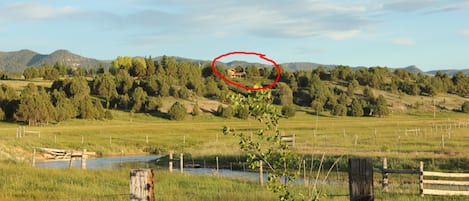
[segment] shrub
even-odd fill
[[[3,120],[5,120],[5,114],[3,110],[2,109],[1,107],[0,109],[0,121]]]
[[[295,106],[293,104],[290,104],[283,106],[281,110],[282,114],[283,115],[288,118],[288,117],[292,117],[295,116],[296,110]]]
[[[197,116],[200,115],[201,112],[199,107],[197,103],[193,106],[193,108],[191,113],[193,116]]]
[[[190,96],[190,92],[184,85],[182,88],[178,90],[178,94],[179,98],[186,99],[188,99]]]
[[[113,117],[112,113],[108,110],[107,109],[104,115],[104,118],[108,120],[112,120],[113,118]]]
[[[461,111],[465,113],[469,113],[469,101],[465,101],[462,105],[461,107]]]
[[[186,107],[182,104],[178,102],[175,102],[171,107],[169,111],[168,110],[169,119],[174,120],[183,120],[186,116]]]
[[[227,107],[222,109],[222,111],[221,116],[225,118],[231,118],[233,117],[235,112],[233,108],[234,107],[229,106]]]
[[[146,100],[145,111],[149,112],[153,111],[157,111],[162,105],[162,101],[160,97],[149,97],[147,101]]]
[[[345,105],[341,104],[338,104],[334,106],[331,112],[332,115],[339,116],[345,116],[347,112],[347,107]]]
[[[224,109],[222,105],[220,104],[217,109],[216,114],[218,116],[222,116],[223,109]]]
[[[249,108],[244,106],[239,106],[237,110],[237,117],[243,119],[248,119],[250,115],[249,112]]]

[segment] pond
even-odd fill
[[[151,168],[157,170],[167,170],[168,166],[160,162],[156,162],[163,156],[155,155],[146,155],[144,156],[134,156],[112,157],[92,158],[86,160],[87,169],[122,169]],[[252,180],[259,180],[259,172],[254,172],[239,170],[223,169],[219,169],[218,172],[212,168],[196,168],[184,167],[184,173],[196,175],[216,175],[224,177],[228,177]],[[63,160],[59,161],[50,161],[36,162],[36,167],[51,168],[68,168],[69,164],[69,160]],[[73,160],[73,168],[81,168],[81,160]],[[344,181],[328,181],[328,185],[343,185]],[[181,171],[178,168],[179,163],[174,163],[174,167],[173,172],[177,173]],[[304,183],[303,178],[297,178],[294,183]],[[264,181],[267,181],[267,174],[263,173]],[[322,180],[317,182],[322,183]]]
[[[86,160],[86,169],[117,169],[126,165],[131,164],[131,166],[136,166],[133,168],[141,168],[143,164],[145,168],[151,163],[149,162],[161,158],[161,156],[155,155],[147,155],[143,156],[135,156],[113,157],[91,158]],[[36,167],[59,168],[69,168],[69,160],[60,160],[58,161],[50,161],[36,162]],[[81,161],[82,160],[78,159],[73,161],[73,167],[81,167]]]

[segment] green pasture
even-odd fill
[[[151,152],[161,154],[185,152],[188,160],[213,158],[218,155],[223,161],[243,155],[239,150],[237,138],[230,136],[223,136],[222,127],[226,125],[248,134],[263,125],[254,120],[226,119],[207,114],[195,117],[188,116],[185,121],[171,121],[148,114],[131,114],[120,111],[112,111],[114,119],[105,121],[73,120],[36,127],[25,126],[26,131],[39,131],[40,135],[27,132],[25,138],[16,138],[16,131],[20,124],[0,122],[0,200],[128,200],[128,185],[129,169],[113,170],[46,169],[29,167],[32,149],[36,147],[44,147],[81,150],[83,148],[104,155],[121,154],[145,154]],[[468,171],[469,121],[467,114],[448,112],[437,112],[435,118],[431,112],[426,113],[420,112],[395,113],[385,118],[353,117],[334,117],[324,113],[318,116],[306,109],[298,112],[294,118],[280,119],[280,128],[286,134],[296,134],[296,142],[293,150],[309,162],[312,156],[316,160],[325,152],[327,162],[340,155],[345,155],[338,168],[334,170],[328,181],[341,181],[341,185],[323,185],[324,193],[322,200],[348,200],[348,189],[346,169],[346,159],[351,156],[369,156],[374,158],[374,167],[380,167],[379,159],[387,156],[390,168],[417,168],[419,160],[424,160],[427,170]],[[170,174],[165,170],[157,170],[155,178],[157,200],[274,200],[276,196],[253,181],[239,179],[210,176],[181,175],[177,173]],[[468,197],[450,197],[428,196],[421,198],[418,194],[417,175],[390,175],[390,193],[380,193],[380,175],[375,173],[375,192],[377,200],[464,200]],[[294,191],[306,193],[305,185],[297,185]],[[443,135],[445,147],[441,146]],[[420,132],[411,131],[420,128]]]

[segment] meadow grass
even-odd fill
[[[24,138],[16,139],[16,130],[19,124],[0,122],[0,164],[1,170],[0,181],[0,200],[128,200],[128,170],[75,170],[30,168],[27,164],[31,158],[31,152],[34,147],[45,147],[94,151],[104,155],[111,155],[122,151],[126,154],[146,154],[145,150],[161,154],[185,152],[188,160],[207,160],[219,156],[221,160],[243,160],[236,137],[222,135],[222,126],[227,125],[247,134],[263,126],[254,120],[226,119],[207,114],[194,117],[189,116],[185,121],[171,121],[148,114],[132,114],[112,110],[114,120],[99,121],[85,120],[69,120],[64,122],[36,127],[25,126],[27,131],[40,131],[41,137],[34,133],[27,133]],[[412,111],[405,113],[395,113],[385,118],[353,117],[334,117],[324,113],[316,117],[311,111],[304,109],[294,117],[280,120],[280,129],[287,134],[295,134],[297,139],[293,150],[310,163],[310,157],[314,158],[317,167],[319,156],[325,153],[327,164],[340,155],[345,155],[339,164],[339,169],[330,176],[331,180],[346,181],[346,158],[354,156],[368,156],[374,158],[374,167],[380,167],[380,158],[387,157],[391,168],[416,169],[419,161],[424,160],[426,170],[469,171],[468,163],[469,132],[467,114],[448,112],[439,112],[434,119],[432,113]],[[205,176],[170,174],[164,171],[158,171],[156,175],[156,192],[158,200],[275,200],[276,196],[252,181]],[[445,197],[433,196],[419,197],[415,176],[390,176],[390,193],[381,193],[379,189],[380,175],[375,175],[375,193],[378,200],[465,200],[464,197]],[[325,196],[322,200],[348,200],[348,184],[340,185],[323,185]],[[420,133],[408,131],[406,136],[406,129],[421,129]],[[307,192],[301,187],[296,187],[295,192]],[[445,148],[441,146],[441,136],[445,137]],[[146,135],[150,143],[146,144]]]

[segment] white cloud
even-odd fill
[[[407,46],[416,44],[416,41],[413,39],[411,38],[403,37],[401,38],[395,38],[390,41],[393,43],[399,45],[407,45]]]
[[[325,33],[326,37],[328,37],[335,40],[342,40],[355,37],[355,36],[359,35],[360,31],[358,30],[349,30],[351,31],[334,32]]]
[[[469,29],[465,29],[467,30],[463,30],[462,33],[464,36],[469,36]]]
[[[0,8],[0,21],[21,21],[40,20],[60,16],[76,13],[80,10],[77,7],[69,6],[56,7],[52,6],[44,5],[33,3],[15,3],[17,4],[8,5],[4,7]]]

